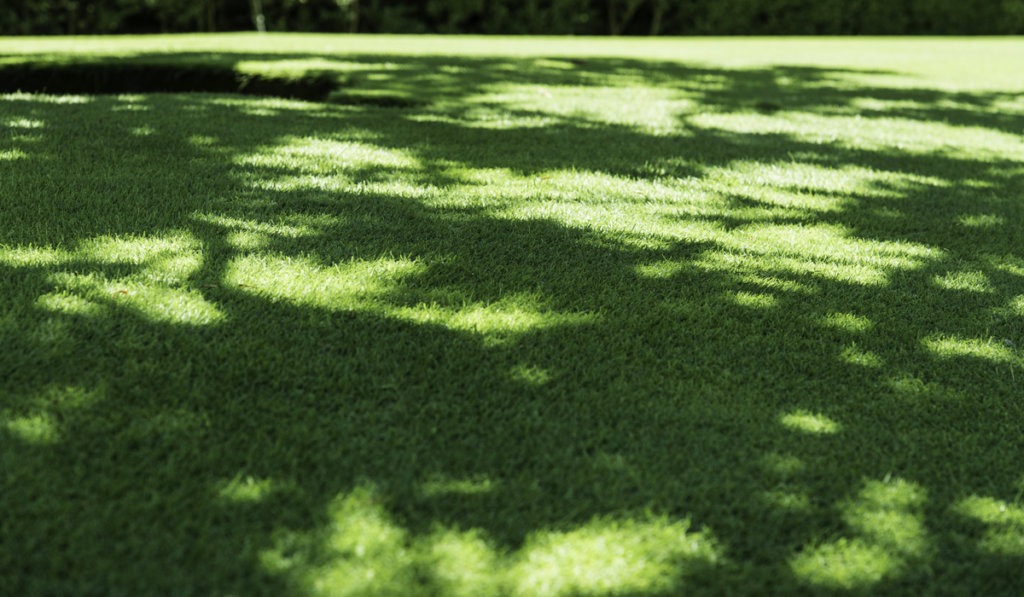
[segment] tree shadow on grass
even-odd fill
[[[432,109],[397,110],[204,96],[6,98],[0,106],[8,134],[0,148],[0,194],[7,223],[0,233],[2,452],[2,589],[17,593],[598,593],[671,594],[682,590],[751,593],[854,589],[907,592],[943,586],[1000,593],[1019,589],[1020,483],[1021,366],[1019,345],[1024,268],[1019,250],[1021,174],[1010,157],[813,142],[787,131],[745,134],[680,115],[669,133],[521,104],[512,116],[544,125],[478,128],[479,97],[516,71],[524,84],[625,86],[642,66],[650,80],[685,81],[695,69],[607,60],[567,64],[587,72],[523,71],[521,61],[459,62]],[[688,97],[709,113],[758,113],[747,98],[772,95],[779,74],[802,82],[785,110],[809,114],[851,105],[865,90],[820,89],[842,73],[820,70],[746,72],[705,70],[720,85]],[[888,98],[925,107],[886,118],[960,119],[937,94],[887,89]],[[849,183],[769,176],[784,161],[815,173],[853,168]],[[967,123],[1000,133],[1020,124],[978,110]],[[394,58],[423,76],[453,62]],[[754,187],[717,187],[719,173],[752,179]],[[608,184],[599,200],[571,185]],[[977,95],[960,103],[985,107],[996,99]],[[490,110],[525,102],[498,98]],[[530,183],[554,175],[555,188]]]

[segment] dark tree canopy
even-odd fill
[[[1017,34],[1024,32],[1024,0],[523,0],[519,2],[496,0],[5,0],[0,8],[0,34],[89,34],[248,30],[395,33],[562,34],[587,35],[817,35]]]

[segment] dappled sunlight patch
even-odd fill
[[[964,214],[957,217],[957,222],[963,227],[971,229],[982,229],[999,227],[1005,224],[1005,218],[995,214]]]
[[[975,270],[963,270],[959,271],[953,271],[940,275],[936,275],[933,279],[933,283],[940,288],[948,290],[981,293],[989,293],[994,291],[993,286],[984,272]]]
[[[790,566],[796,577],[813,586],[830,589],[867,589],[882,581],[897,578],[913,566],[925,561],[933,550],[924,523],[923,509],[927,498],[925,490],[916,484],[898,479],[893,480],[869,481],[858,495],[840,506],[844,521],[854,534],[854,538],[842,538],[806,549],[790,560]]]
[[[735,271],[737,267],[743,270],[777,271],[798,274],[809,274],[824,278],[870,286],[884,285],[894,271],[917,269],[942,256],[941,251],[912,243],[861,239],[854,237],[850,231],[840,226],[830,225],[803,226],[795,225],[758,225],[743,227],[722,236],[718,242],[728,251],[718,250],[706,252],[699,261],[707,268]]]
[[[535,531],[528,536],[523,546],[514,552],[499,551],[480,529],[458,530],[437,526],[427,534],[417,535],[397,524],[385,509],[381,494],[372,485],[364,484],[337,496],[328,507],[329,522],[315,546],[311,537],[286,531],[278,534],[274,545],[261,553],[260,560],[267,572],[292,578],[314,595],[421,594],[546,596],[636,594],[681,590],[687,574],[715,564],[720,558],[719,548],[707,531],[693,532],[688,522],[649,516],[636,520],[598,519],[569,531]]]
[[[856,498],[843,506],[844,520],[859,535],[887,548],[892,553],[907,556],[923,556],[929,547],[922,509],[927,500],[927,492],[917,484],[899,479],[868,482]]]
[[[520,131],[530,129],[540,129],[559,124],[560,120],[558,117],[537,113],[518,111],[514,112],[500,106],[482,105],[476,105],[467,107],[459,106],[459,116],[428,113],[424,114],[413,114],[406,117],[411,122],[448,124],[471,129],[500,131],[505,130]]]
[[[1017,315],[1024,317],[1024,295],[1020,295],[1013,298],[1007,303],[1007,307],[1013,311]]]
[[[207,148],[217,145],[219,141],[216,137],[210,135],[196,134],[186,136],[185,140],[187,143],[196,147]]]
[[[197,291],[158,286],[135,284],[121,284],[114,282],[101,287],[103,292],[113,298],[113,303],[119,306],[127,306],[152,321],[192,325],[208,325],[223,321],[226,317],[217,305],[208,301]]]
[[[754,293],[743,291],[739,291],[727,295],[731,302],[742,307],[757,309],[769,309],[778,307],[780,301],[774,295],[761,293]]]
[[[233,259],[225,268],[224,282],[246,293],[257,294],[299,305],[335,310],[366,307],[369,301],[380,297],[406,277],[423,272],[426,268],[422,263],[409,259],[355,260],[331,265],[320,264],[309,258],[274,255],[248,255]]]
[[[36,302],[37,306],[51,312],[77,316],[95,316],[103,314],[107,311],[105,306],[77,295],[66,293],[59,293],[53,292],[39,297]]]
[[[814,435],[831,435],[839,432],[843,428],[839,423],[824,415],[812,413],[802,410],[799,410],[784,414],[780,418],[780,423],[788,429]]]
[[[791,560],[790,566],[796,577],[811,585],[832,589],[865,589],[889,576],[894,576],[900,569],[899,565],[883,547],[858,539],[840,539],[833,542],[814,547]]]
[[[596,207],[615,207],[633,210],[642,205],[669,205],[678,210],[685,206],[695,215],[719,213],[705,200],[705,191],[673,182],[655,179],[629,177],[597,171],[574,169],[553,169],[527,175],[518,175],[503,169],[458,170],[459,179],[475,184],[475,188],[461,188],[460,193],[477,200],[472,204],[489,203],[508,204],[508,214],[523,213],[523,208],[532,205],[560,204],[564,208],[571,205],[576,212],[587,212]],[[657,213],[654,209],[642,213]]]
[[[938,154],[952,158],[978,162],[1024,158],[1024,147],[1018,135],[984,127],[963,126],[947,122],[889,117],[865,118],[858,114],[838,115],[815,114],[807,111],[790,111],[768,115],[744,112],[708,112],[691,115],[687,120],[692,126],[742,135],[772,135],[783,136],[790,140],[833,147],[846,146],[868,151],[888,151],[897,150],[907,155],[933,156]]]
[[[695,565],[708,567],[718,560],[718,551],[713,541],[704,533],[692,533],[687,523],[654,518],[646,521],[597,520],[578,529],[562,533],[538,532],[531,535],[519,554],[510,571],[512,594],[553,596],[576,595],[636,594],[681,590],[687,571]]]
[[[20,247],[11,247],[0,245],[0,264],[12,267],[44,267],[57,265],[71,261],[73,258],[72,254],[64,250],[45,247],[24,246]]]
[[[535,294],[520,293],[507,295],[498,301],[487,303],[477,302],[454,307],[423,303],[410,307],[389,307],[385,310],[390,315],[404,320],[445,326],[450,329],[484,336],[489,344],[500,343],[511,335],[561,326],[578,326],[599,322],[598,315],[586,313],[568,313],[553,311],[544,305]]]
[[[244,251],[249,251],[261,249],[267,247],[270,243],[270,239],[267,235],[252,231],[246,230],[228,232],[224,238],[224,242],[229,246],[237,250]]]
[[[45,103],[57,105],[76,105],[87,104],[95,101],[95,97],[88,95],[62,94],[42,94],[22,92],[8,94],[0,94],[0,97],[5,101],[18,101],[36,103]]]
[[[43,128],[47,125],[44,121],[36,119],[24,118],[11,118],[6,120],[2,124],[2,126],[7,128],[24,129],[38,129]]]
[[[374,488],[361,485],[347,495],[339,496],[329,506],[330,522],[326,539],[327,559],[326,563],[305,572],[306,581],[315,595],[407,594],[417,590],[419,584],[416,574],[416,554],[410,547],[408,533],[392,521],[384,509]]]
[[[229,231],[227,236],[229,244],[262,246],[268,243],[271,238],[301,238],[319,235],[327,228],[339,224],[340,218],[324,214],[312,215],[302,214],[290,214],[277,217],[272,221],[239,218],[218,214],[209,213],[193,215],[195,220],[223,228]]]
[[[774,204],[786,207],[797,207],[819,211],[833,211],[842,207],[848,195],[877,195],[877,189],[871,184],[881,176],[879,172],[863,167],[848,165],[831,167],[791,160],[768,162],[744,160],[734,161],[727,166],[711,168],[707,171],[708,178],[722,186],[724,190],[734,190],[738,184]],[[811,192],[807,194],[788,193],[784,194],[766,193],[764,188],[772,188]]]
[[[348,189],[352,182],[342,174],[333,172],[320,175],[303,174],[299,175],[282,175],[273,177],[261,176],[254,177],[251,182],[252,188],[262,191],[290,192],[297,191],[321,191],[338,192]]]
[[[965,338],[958,336],[932,336],[922,340],[922,345],[927,352],[941,359],[968,357],[985,360],[995,363],[1020,364],[1022,359],[1011,346],[994,338]]]
[[[663,260],[655,263],[637,265],[635,268],[636,273],[643,278],[656,279],[670,279],[686,271],[688,266],[684,262],[669,260]]]
[[[628,126],[655,134],[663,134],[676,131],[678,127],[676,116],[680,109],[689,107],[690,103],[673,90],[654,86],[643,86],[639,80],[625,88],[602,85],[583,86],[561,85],[553,86],[504,83],[490,86],[481,94],[470,101],[501,105],[513,110],[520,110],[563,117],[587,124],[598,124]]]
[[[128,103],[126,104],[117,106],[111,109],[114,112],[133,112],[137,113],[142,112],[150,112],[153,108],[149,106],[136,103]],[[152,130],[147,128],[141,129],[132,129],[135,130]]]
[[[880,368],[886,363],[882,358],[873,352],[864,350],[853,343],[842,350],[839,356],[840,360],[848,364],[869,368]]]
[[[250,232],[257,232],[268,236],[295,239],[314,236],[323,231],[325,227],[336,224],[340,221],[337,217],[324,214],[313,215],[303,214],[290,214],[276,217],[272,222],[251,219],[235,218],[219,214],[198,214],[194,216],[197,220],[232,230],[242,230]]]
[[[687,195],[684,191],[659,181],[642,178],[632,178],[595,171],[572,169],[557,169],[539,173],[533,177],[524,179],[524,183],[543,190],[541,198],[557,200],[568,199],[584,203],[677,203],[686,199]]]
[[[323,57],[297,58],[289,58],[281,57],[271,60],[256,60],[252,59],[240,60],[234,64],[234,68],[241,73],[245,73],[294,78],[298,78],[309,73],[321,73],[327,71],[348,72],[384,68],[383,66],[373,63],[362,63],[343,60],[335,60]],[[397,65],[391,65],[392,70]]]
[[[740,201],[743,205],[734,205],[722,211],[722,215],[749,221],[768,221],[788,219],[793,221],[810,220],[817,216],[829,213],[838,213],[850,207],[851,199],[846,196],[805,190],[790,190],[763,186],[755,183],[742,184],[726,178],[716,183],[709,183],[708,188],[717,188],[722,195],[734,197]]]
[[[812,226],[790,225],[753,225],[740,228],[726,239],[726,244],[738,250],[750,250],[765,254],[786,254],[812,259],[877,267],[881,269],[913,269],[942,256],[942,251],[914,243],[891,241],[881,241],[856,238],[850,229],[836,225],[821,224]]]
[[[514,185],[524,186],[524,178],[509,168],[496,167],[484,168],[467,168],[455,164],[433,163],[434,166],[440,165],[444,167],[445,176],[457,178],[462,185],[487,187],[486,193],[477,193],[467,188],[460,188],[459,196],[466,195],[477,200],[470,203],[474,205],[480,205],[481,199],[494,194],[495,189],[501,189],[501,197],[493,198],[494,201],[503,201],[512,190]],[[520,198],[513,192],[513,198]]]
[[[92,302],[130,309],[142,316],[154,321],[192,325],[207,325],[225,320],[225,315],[215,304],[208,301],[197,291],[179,288],[128,278],[109,280],[95,273],[83,274],[68,272],[58,272],[48,276],[49,281],[58,287],[60,294],[77,295],[83,301]]]
[[[586,230],[601,233],[601,245],[618,244],[624,249],[657,250],[669,250],[680,241],[699,242],[711,238],[720,227],[715,222],[679,219],[675,214],[669,216],[664,207],[656,204],[635,204],[612,202],[598,204],[568,201],[535,201],[531,200],[501,209],[494,209],[491,215],[512,221],[535,220],[552,221],[561,226]]]
[[[13,418],[0,422],[0,427],[4,428],[7,433],[26,443],[37,445],[48,445],[56,443],[60,437],[56,424],[50,415],[43,413],[33,415]]]
[[[774,292],[791,293],[795,293],[805,295],[811,295],[815,294],[819,291],[812,286],[779,276],[764,275],[764,274],[752,271],[745,271],[739,270],[733,273],[736,281]]]
[[[366,181],[406,182],[410,174],[424,174],[423,165],[411,150],[390,149],[351,139],[351,134],[342,139],[303,137],[285,137],[277,144],[260,148],[255,152],[234,157],[232,161],[243,169],[244,177],[255,189],[283,191],[306,190],[337,191],[348,188],[352,184]]]
[[[984,525],[983,535],[978,539],[978,549],[985,553],[1003,556],[1024,557],[1024,506],[989,497],[974,496],[961,500],[952,509],[961,515],[972,519]]]
[[[854,313],[835,312],[831,312],[818,319],[819,323],[824,327],[846,332],[860,334],[871,330],[875,324],[868,318]]]
[[[981,257],[985,264],[995,270],[1004,273],[1024,278],[1024,258],[1019,257],[1012,255],[1004,255],[1000,256],[992,255],[986,255]]]
[[[127,264],[140,266],[139,272],[131,277],[137,280],[169,285],[179,285],[185,283],[193,273],[201,267],[203,262],[200,243],[188,233],[175,233],[159,237],[98,237],[82,242],[74,256],[82,261],[111,264]]]
[[[135,236],[119,237],[96,237],[82,242],[75,253],[84,258],[103,263],[127,263],[139,265],[156,256],[170,252],[177,253],[194,251],[198,249],[198,241],[186,233],[158,237]]]
[[[436,476],[420,484],[420,491],[423,496],[429,498],[452,495],[463,496],[485,494],[495,491],[498,487],[498,483],[486,477],[452,478],[441,476]]]
[[[205,104],[230,108],[241,114],[256,117],[269,117],[292,114],[313,113],[321,113],[325,107],[320,103],[266,96],[255,98],[225,95],[210,96],[204,100]]]
[[[873,97],[854,97],[848,101],[847,111],[854,114],[858,112],[876,112],[883,113],[889,111],[922,110],[934,109],[932,105],[918,101],[906,99],[885,99]]]
[[[18,149],[10,149],[8,150],[0,150],[0,162],[5,161],[11,161],[15,160],[24,159],[29,155],[22,150]]]
[[[376,145],[356,141],[298,137],[285,137],[278,144],[263,147],[252,153],[236,157],[234,161],[237,165],[280,170],[314,175],[320,173],[328,174],[368,168],[414,169],[420,166],[420,161],[407,151],[384,148]]]
[[[482,533],[474,530],[463,532],[441,528],[428,538],[429,550],[427,557],[431,579],[437,590],[436,594],[455,597],[481,597],[507,594],[504,575],[498,572],[504,565],[498,553],[486,540]]]
[[[735,274],[739,272],[764,271],[787,275],[811,275],[816,277],[867,286],[881,286],[887,283],[888,277],[885,272],[876,267],[844,263],[835,263],[786,257],[777,257],[767,260],[760,256],[747,253],[714,250],[705,252],[695,263],[697,267],[711,271]]]
[[[216,491],[219,498],[235,503],[255,503],[264,500],[274,489],[273,480],[268,478],[258,479],[251,476],[242,477],[238,476],[220,484]]]

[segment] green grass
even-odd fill
[[[872,593],[1013,595],[1024,592],[1024,92],[1024,43],[1019,40],[626,40],[232,35],[179,37],[0,40],[0,66],[26,63],[216,64],[271,77],[336,76],[340,87],[326,103],[218,94],[1,95],[0,118],[0,594],[223,595],[608,595]]]

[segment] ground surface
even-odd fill
[[[116,95],[10,93],[0,104],[0,594],[468,595],[739,594],[842,592],[1020,594],[1024,588],[1024,165],[1024,44],[1018,40],[617,40],[236,35],[232,36],[0,41],[0,70],[21,65],[205,65],[286,82],[328,76],[338,82],[325,101],[123,89]]]

